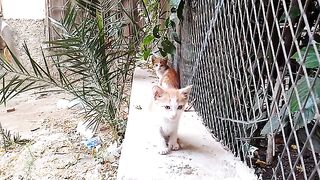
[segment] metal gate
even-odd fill
[[[53,26],[51,18],[52,19],[58,21],[59,21],[64,17],[64,13],[67,7],[68,7],[67,4],[71,1],[69,0],[46,0],[46,15],[47,33],[47,39],[50,40],[56,39],[58,35],[55,31],[56,30]]]
[[[256,174],[263,179],[319,179],[320,171],[319,167],[320,139],[319,109],[320,101],[319,53],[320,41],[319,20],[320,0],[185,0],[184,17],[180,31],[182,43],[177,54],[181,54],[177,59],[183,86],[190,84],[194,85],[191,98],[194,102],[194,107],[204,119],[204,123],[211,129],[214,135],[226,145],[229,149],[255,169]]]

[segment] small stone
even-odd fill
[[[17,109],[13,108],[9,108],[11,109],[7,109],[7,113],[13,112]]]

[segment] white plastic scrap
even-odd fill
[[[116,141],[115,143],[111,144],[106,150],[107,152],[105,158],[107,161],[111,162],[115,162],[117,157],[121,156],[120,155],[121,148],[119,145],[119,148]]]
[[[250,146],[248,150],[248,154],[246,155],[250,158],[253,158],[254,157],[254,153],[257,149],[258,151],[258,148],[254,146]]]
[[[70,101],[65,99],[59,99],[56,104],[57,108],[60,109],[67,109],[75,107],[78,108],[82,108],[80,109],[84,108],[84,105],[80,99],[75,99]]]
[[[87,128],[89,122],[87,122],[85,123],[80,121],[78,124],[76,130],[78,134],[79,132],[79,134],[87,139],[89,139],[93,137],[94,135],[95,134],[93,129]]]

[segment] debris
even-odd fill
[[[109,129],[108,128],[107,126],[103,126],[102,127],[101,126],[99,130],[101,131],[105,131]]]
[[[302,173],[304,171],[302,165],[297,165],[296,168],[298,172]]]
[[[248,148],[247,156],[250,158],[254,158],[254,155],[257,153],[255,152],[259,149],[257,147],[253,146],[250,145],[249,150]]]
[[[68,108],[74,108],[75,107],[80,109],[84,108],[84,105],[80,99],[75,99],[71,101],[68,103]]]
[[[110,154],[116,157],[119,157],[120,155],[121,147],[118,147],[117,142],[116,142],[112,144],[107,148],[107,149],[108,154]]]
[[[64,99],[61,99],[57,101],[56,105],[58,109],[67,109],[68,107],[69,101]]]
[[[100,151],[98,155],[101,159],[102,162],[116,163],[118,167],[118,163],[117,160],[120,156],[121,146],[119,148],[117,142],[115,142],[111,144],[106,148],[102,148],[104,149]]]
[[[14,108],[10,108],[12,109],[7,109],[7,113],[13,112],[17,109]]]
[[[291,147],[293,150],[297,150],[297,146],[293,144],[292,143]]]
[[[30,130],[32,132],[36,131],[40,129],[40,127],[35,128]]]
[[[42,93],[35,99],[42,99],[47,97],[48,95],[48,93]]]
[[[101,146],[102,142],[100,137],[96,136],[98,137],[95,137],[91,138],[86,141],[85,140],[85,145],[90,149],[96,148],[98,150]]]
[[[79,122],[76,129],[77,133],[79,133],[79,134],[87,139],[89,139],[93,137],[95,133],[93,129],[88,128],[89,122]]]
[[[139,110],[143,110],[142,109],[141,105],[136,105],[135,108]]]
[[[58,109],[65,109],[72,108],[76,106],[79,108],[83,108],[84,106],[81,100],[79,99],[75,99],[71,101],[63,99],[61,99],[57,101],[56,105]]]
[[[256,160],[258,161],[254,162],[259,165],[261,166],[259,167],[266,167],[267,165],[267,163],[266,162],[259,159]]]

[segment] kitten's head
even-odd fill
[[[167,68],[167,64],[168,60],[169,59],[161,57],[157,57],[153,55],[152,55],[151,59],[155,70],[160,72],[164,72]]]
[[[174,120],[178,120],[180,116],[183,111],[186,104],[188,100],[189,94],[191,90],[192,86],[188,86],[184,88],[180,89],[164,89],[158,86],[154,86],[153,89],[153,93],[154,103],[157,108],[158,112],[166,119],[174,121]]]

